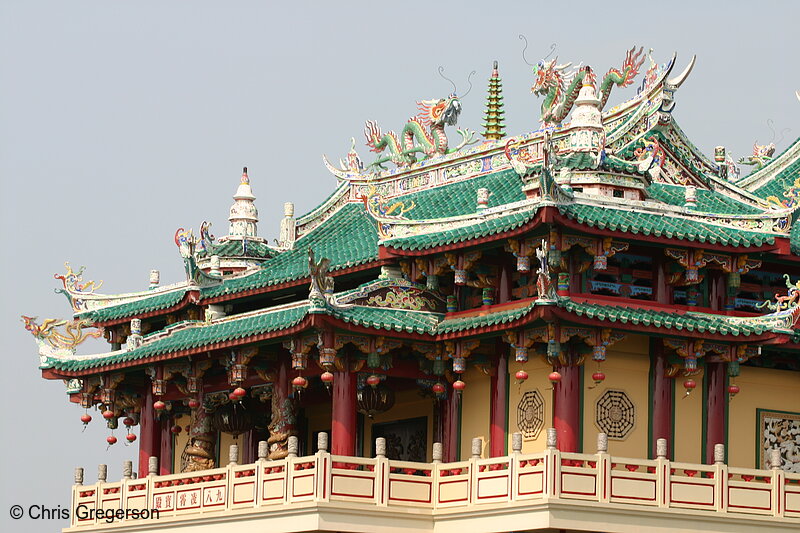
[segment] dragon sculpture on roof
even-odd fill
[[[463,139],[455,149],[449,149],[445,126],[455,126],[463,106],[454,92],[446,98],[435,100],[423,100],[417,102],[419,112],[417,116],[410,118],[401,132],[400,137],[393,131],[383,134],[380,128],[374,120],[368,120],[365,125],[366,143],[370,150],[379,154],[388,149],[387,155],[378,158],[371,166],[381,168],[385,162],[393,162],[399,167],[406,167],[417,161],[419,155],[428,158],[453,152],[478,140],[473,140],[475,133],[467,129],[456,129]]]
[[[547,125],[558,125],[567,117],[584,83],[595,83],[595,74],[590,66],[578,66],[570,71],[571,63],[558,65],[557,57],[549,61],[540,61],[534,68],[535,82],[531,89],[533,93],[545,97],[541,107],[541,116],[540,121]],[[625,87],[631,85],[645,59],[642,47],[637,51],[634,46],[627,53],[620,69],[612,68],[604,75],[599,87],[600,109],[604,108],[614,85]]]
[[[776,147],[774,143],[770,143],[765,145],[758,145],[756,140],[753,146],[753,151],[751,156],[743,157],[739,159],[738,163],[746,165],[754,166],[756,170],[763,168],[773,157],[776,150]]]

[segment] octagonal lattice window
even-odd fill
[[[544,402],[542,397],[538,390],[525,392],[520,399],[517,409],[517,425],[524,438],[536,438],[543,427],[544,419]]]
[[[621,440],[626,438],[634,427],[635,421],[635,406],[628,396],[624,391],[616,390],[606,390],[596,402],[596,423],[599,429],[608,435],[609,439],[616,439]]]

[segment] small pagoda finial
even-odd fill
[[[487,102],[484,117],[484,128],[483,136],[488,140],[498,140],[505,136],[505,131],[502,90],[502,84],[498,70],[498,62],[494,60],[492,73],[489,80]]]
[[[234,204],[230,207],[229,226],[229,237],[252,240],[261,240],[257,235],[258,212],[254,204],[255,197],[251,188],[247,167],[243,167],[243,170],[240,183],[234,196]]]
[[[242,183],[249,183],[248,170],[246,166],[243,168],[241,180]]]

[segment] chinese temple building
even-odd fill
[[[79,269],[57,275],[74,317],[67,320],[22,318],[38,343],[42,376],[65,382],[79,422],[108,425],[108,445],[124,439],[139,446],[138,465],[126,463],[122,481],[108,481],[103,465],[96,482],[77,469],[71,507],[105,511],[154,508],[159,517],[110,523],[98,516],[73,514],[68,531],[292,531],[776,531],[800,528],[800,229],[800,138],[780,154],[771,146],[758,146],[737,164],[753,167],[747,176],[721,145],[710,158],[697,149],[677,123],[678,92],[695,64],[657,63],[640,49],[630,49],[619,68],[602,71],[544,60],[535,65],[532,91],[541,98],[541,123],[534,132],[508,138],[505,131],[502,84],[497,62],[490,73],[482,135],[457,125],[463,102],[456,94],[417,103],[419,112],[396,134],[368,120],[365,143],[376,156],[371,164],[352,148],[339,165],[323,160],[339,184],[325,202],[298,218],[291,202],[274,232],[258,227],[258,178],[243,172],[230,209],[228,234],[215,239],[208,224],[174,233],[187,277],[179,283],[163,286],[155,270],[143,291],[104,295]],[[105,338],[108,350],[79,356],[75,348],[87,337]],[[636,88],[635,96],[615,107],[606,106],[614,86]]]

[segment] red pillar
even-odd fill
[[[663,438],[667,440],[667,457],[671,457],[672,442],[673,394],[673,380],[667,376],[668,361],[664,351],[663,341],[659,338],[650,338],[650,373],[652,396],[651,403],[651,431],[650,456],[654,459],[657,455],[656,443],[658,439]]]
[[[561,381],[554,386],[553,395],[553,419],[558,438],[558,449],[563,452],[579,452],[581,447],[579,440],[581,424],[580,418],[581,406],[580,373],[583,367],[577,366],[556,366],[555,370],[561,374]]]
[[[161,423],[160,440],[159,467],[159,475],[168,475],[172,474],[173,450],[173,436],[170,430],[175,422],[170,418],[168,418]]]
[[[331,453],[335,455],[355,456],[356,419],[356,376],[347,370],[334,372],[334,377],[332,398],[331,447]],[[348,368],[347,360],[345,359],[344,369]]]
[[[506,455],[507,429],[507,394],[508,386],[507,345],[501,341],[497,342],[497,353],[498,357],[495,374],[491,378],[490,421],[490,457],[500,457]]]
[[[459,419],[459,395],[451,388],[448,392],[448,397],[444,400],[442,421],[443,423],[443,462],[455,462],[458,457],[458,441]]]
[[[160,452],[161,423],[155,417],[155,411],[153,407],[154,400],[151,387],[146,385],[146,390],[140,415],[139,454],[138,477],[143,478],[148,475],[148,464],[150,456],[158,456]]]
[[[714,445],[726,443],[725,432],[726,399],[725,382],[725,362],[707,362],[706,366],[705,379],[705,407],[706,411],[705,422],[705,464],[714,464]]]

